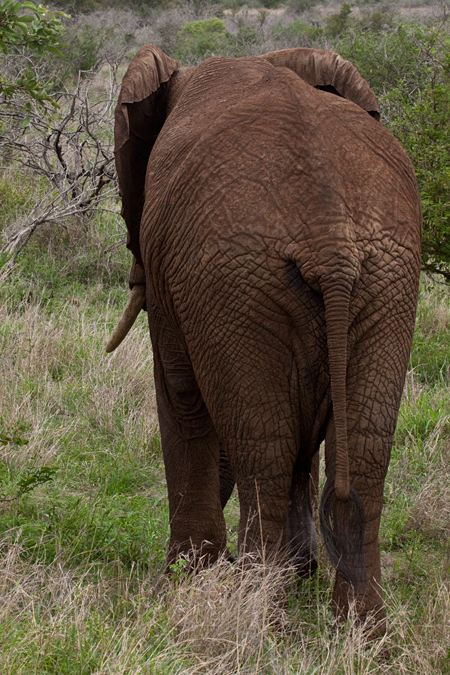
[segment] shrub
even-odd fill
[[[236,57],[248,55],[254,53],[259,53],[264,50],[262,46],[263,44],[263,38],[260,32],[255,27],[242,25],[240,26],[237,34],[233,36],[229,34],[229,44],[233,54]]]
[[[61,56],[60,49],[64,28],[60,19],[56,15],[62,12],[51,12],[41,5],[37,6],[28,1],[23,3],[6,0],[0,5],[0,49],[6,55],[19,55],[17,64],[6,61],[2,63],[2,73],[0,77],[0,94],[7,99],[11,99],[17,94],[23,94],[38,101],[51,101],[49,94],[49,83],[41,81],[29,63],[30,59],[24,61],[23,56],[35,55],[40,56],[50,54]]]
[[[94,27],[88,24],[84,24],[76,31],[70,32],[67,47],[64,51],[64,57],[66,62],[70,67],[70,71],[76,75],[80,71],[86,71],[95,70],[100,61],[100,52],[107,38],[107,31]]]
[[[347,27],[349,23],[349,18],[352,11],[351,6],[347,3],[343,3],[339,12],[328,17],[326,21],[327,33],[332,37],[336,37],[343,33]]]
[[[175,53],[175,57],[183,62],[190,62],[203,60],[211,56],[220,54],[228,51],[230,34],[226,30],[225,25],[225,21],[217,18],[210,18],[210,19],[188,22],[178,33],[178,39]]]
[[[301,13],[309,9],[316,4],[317,4],[317,0],[289,0],[288,5],[291,10],[296,13]]]
[[[424,269],[450,279],[450,156],[448,150],[450,143],[450,130],[448,124],[450,113],[450,40],[445,27],[401,26],[383,34],[371,28],[359,29],[354,26],[345,33],[336,45],[336,50],[353,63],[372,86],[380,101],[385,122],[400,141],[412,160],[417,176],[422,200],[424,217],[423,262]]]

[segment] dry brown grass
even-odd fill
[[[49,315],[39,300],[30,304],[27,299],[14,309],[9,309],[6,303],[0,308],[0,323],[7,328],[0,337],[1,362],[0,367],[0,418],[4,435],[24,436],[29,442],[25,445],[0,447],[1,456],[8,465],[17,469],[21,464],[32,461],[36,467],[52,463],[64,438],[72,437],[85,432],[86,418],[105,436],[117,434],[117,415],[121,420],[122,434],[135,438],[142,454],[154,435],[157,421],[155,395],[152,378],[152,354],[144,316],[125,343],[110,357],[103,352],[110,328],[116,322],[117,310],[107,304],[102,313],[88,312],[89,299],[71,297],[56,311]]]
[[[423,532],[427,537],[438,538],[445,542],[449,540],[450,534],[450,440],[447,433],[445,440],[441,439],[442,429],[449,426],[449,420],[448,416],[440,422],[431,435],[434,439],[426,446],[430,453],[439,452],[439,457],[432,463],[432,468],[426,477],[416,497],[410,512],[406,528]]]
[[[414,493],[411,499],[405,527],[407,531],[418,531],[428,538],[436,538],[446,541],[450,534],[450,426],[449,401],[447,392],[440,387],[434,388],[420,380],[416,371],[413,369],[408,372],[405,385],[401,416],[405,417],[407,437],[405,450],[395,463],[395,474],[396,480],[391,483],[391,488],[396,488],[396,482],[408,485],[413,488]],[[424,301],[426,307],[439,307],[435,319],[431,318],[426,327],[435,326],[442,328],[442,321],[448,316],[447,305],[440,306],[432,292],[426,291]],[[421,469],[419,477],[413,477],[413,464],[418,464]]]
[[[176,630],[178,647],[195,663],[187,672],[192,673],[228,672],[253,673],[263,672],[266,664],[267,643],[276,650],[276,633],[287,627],[286,600],[286,582],[292,571],[275,566],[269,566],[247,560],[245,565],[231,566],[225,561],[221,561],[212,568],[200,572],[194,577],[176,585],[169,601],[172,608],[171,621]]]
[[[388,596],[388,604],[394,612],[390,618],[388,634],[379,642],[367,642],[366,627],[360,624],[353,610],[344,626],[337,624],[331,615],[328,601],[319,592],[315,597],[310,588],[296,587],[292,570],[258,564],[234,569],[221,560],[214,567],[176,585],[167,598],[171,626],[175,629],[174,651],[187,665],[179,672],[206,675],[230,673],[244,675],[257,675],[261,673],[307,673],[325,675],[360,675],[393,673],[426,675],[441,672],[436,666],[448,648],[450,608],[448,586],[442,582],[424,609],[423,623],[415,633],[410,630],[411,608]],[[291,607],[279,601],[290,579]],[[294,596],[297,604],[291,603]]]
[[[24,563],[19,545],[10,541],[2,556],[0,622],[15,638],[14,648],[0,653],[0,667],[4,674],[48,672],[43,668],[58,649],[73,649],[73,672],[120,675],[162,673],[193,675],[248,675],[302,673],[314,675],[410,675],[431,675],[445,672],[440,665],[450,645],[450,594],[448,585],[441,583],[424,608],[421,625],[412,633],[410,623],[411,608],[388,597],[391,614],[388,637],[377,643],[367,643],[363,628],[352,614],[345,626],[337,626],[329,614],[329,608],[319,602],[311,608],[305,621],[295,609],[283,609],[279,602],[280,582],[285,583],[287,571],[255,565],[238,571],[222,561],[191,579],[157,588],[153,579],[140,578],[118,567],[116,576],[87,569],[81,574],[66,568],[57,561],[49,565]],[[75,670],[77,664],[95,666],[83,671]],[[26,631],[19,633],[20,626],[26,626]]]

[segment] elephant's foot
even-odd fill
[[[225,547],[216,545],[209,541],[204,540],[200,546],[193,546],[191,542],[187,542],[184,544],[171,543],[166,558],[166,574],[170,575],[175,574],[175,576],[182,571],[187,574],[196,573],[210,566],[223,556],[223,558],[232,562],[234,559]]]
[[[362,625],[365,637],[368,641],[377,640],[383,637],[386,632],[386,623],[385,610],[381,594],[381,588],[374,580],[367,584],[366,592],[356,593],[353,588],[337,574],[333,595],[333,604],[334,612],[337,618],[343,621],[347,621],[350,615],[355,614],[358,622]]]

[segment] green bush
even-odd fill
[[[226,30],[225,25],[225,21],[217,18],[211,18],[211,19],[189,22],[178,32],[178,37],[175,57],[182,62],[200,61],[214,55],[218,55],[222,53],[227,53],[230,42],[230,35]]]
[[[8,67],[2,64],[2,71],[0,77],[0,94],[8,100],[19,94],[25,94],[29,97],[40,102],[47,101],[52,102],[49,92],[50,85],[47,81],[43,82],[36,76],[32,60],[23,59],[23,53],[27,56],[45,56],[49,54],[61,56],[61,40],[65,30],[60,18],[61,12],[52,12],[41,5],[37,6],[28,0],[22,3],[11,0],[4,0],[0,5],[0,50],[6,55],[10,54],[20,56],[20,68]]]
[[[300,13],[305,11],[318,4],[318,0],[289,0],[288,4],[289,8],[295,12]]]
[[[247,55],[255,52],[260,53],[260,51],[264,51],[263,44],[263,39],[260,33],[256,28],[249,26],[240,26],[238,32],[235,36],[229,34],[229,44],[233,56],[238,57]]]
[[[336,37],[342,33],[346,29],[349,24],[349,18],[352,11],[352,7],[347,3],[343,3],[339,12],[330,16],[326,20],[326,32],[332,37]]]
[[[393,26],[393,20],[391,14],[387,12],[376,10],[363,19],[363,22],[367,27],[376,32],[380,32],[385,29]]]
[[[413,161],[421,191],[424,220],[423,259],[423,268],[432,272],[439,272],[450,280],[450,132],[448,121],[450,117],[450,81],[429,84],[412,103],[405,99],[403,93],[397,89],[389,93],[387,97],[390,101],[398,106],[399,110],[393,119],[395,126],[394,131]]]
[[[268,9],[273,9],[277,8],[282,4],[282,0],[259,0],[257,4],[257,6],[262,7]]]
[[[351,25],[333,44],[333,49],[352,62],[367,80],[378,96],[384,96],[385,92],[395,88],[400,84],[413,92],[415,84],[420,88],[426,86],[429,76],[416,41],[416,27],[396,26],[380,35],[378,31],[373,30],[363,23]]]
[[[69,37],[67,41],[67,47],[64,51],[64,59],[69,66],[69,70],[76,75],[80,71],[86,71],[95,70],[100,61],[100,53],[108,37],[108,31],[102,28],[94,27],[88,24],[84,24],[78,30],[69,33]]]
[[[229,33],[226,29],[224,20],[216,18],[189,22],[178,32],[175,50],[175,57],[183,63],[190,64],[197,63],[207,58],[218,55],[239,57],[264,51],[262,34],[257,29],[251,26],[241,25],[236,35]]]
[[[336,50],[355,65],[371,85],[380,100],[385,123],[398,138],[409,155],[415,168],[421,194],[424,215],[423,268],[450,280],[450,140],[450,39],[445,27],[400,26],[383,34],[374,29],[353,27],[347,30],[336,45]]]

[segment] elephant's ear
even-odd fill
[[[267,53],[261,56],[275,66],[286,67],[293,71],[312,86],[335,93],[355,103],[365,110],[373,117],[378,120],[380,119],[380,109],[376,98],[370,86],[351,63],[335,53],[317,49],[297,48]]]
[[[139,231],[144,201],[145,176],[149,157],[153,146],[166,118],[171,81],[180,65],[155,46],[147,45],[140,49],[132,60],[123,79],[117,105],[115,111],[115,158],[122,204],[122,214],[128,229],[128,246],[138,263],[142,264],[139,246]]]
[[[115,153],[119,152],[121,148],[130,137],[130,125],[129,106],[146,100],[158,91],[163,83],[168,82],[173,74],[179,67],[178,62],[168,56],[157,47],[150,45],[146,45],[140,49],[132,60],[123,79],[117,105],[115,111]],[[148,136],[148,129],[140,129],[138,124],[138,128],[132,128],[131,131],[137,134],[143,133]]]

